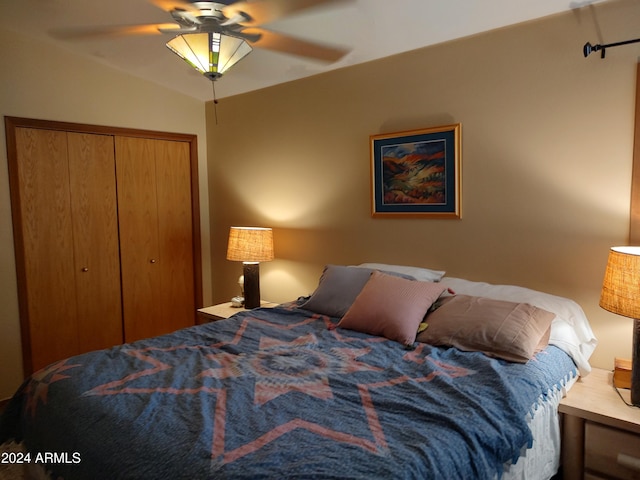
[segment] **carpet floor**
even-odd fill
[[[22,458],[25,451],[22,446],[13,442],[8,442],[0,445],[0,480],[51,480],[51,478],[40,465],[26,465],[22,463],[18,463],[18,460]]]

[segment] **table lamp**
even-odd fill
[[[248,309],[252,309],[260,306],[260,295],[259,262],[274,260],[273,239],[272,228],[248,227],[231,227],[230,229],[227,254],[227,260],[243,262],[244,290],[244,307]]]
[[[606,310],[624,316],[634,319],[633,332],[631,386],[631,403],[640,407],[640,277],[640,247],[612,247],[610,251],[604,277],[599,305]]]

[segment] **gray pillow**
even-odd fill
[[[369,279],[374,269],[351,266],[329,265],[325,266],[317,288],[308,300],[300,306],[301,308],[332,317],[342,317],[349,309]],[[411,276],[390,272],[385,272],[399,277],[414,280]]]

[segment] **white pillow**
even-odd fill
[[[598,343],[586,316],[581,307],[573,300],[537,291],[523,287],[508,285],[494,285],[482,282],[477,282],[451,277],[444,277],[441,282],[457,294],[464,294],[514,302],[527,303],[554,313],[556,317],[552,322],[549,343],[558,347],[572,357],[582,376],[586,375],[592,370],[588,361]]]
[[[407,275],[412,277],[419,281],[436,282],[440,281],[446,272],[417,267],[409,266],[393,265],[378,263],[364,263],[357,266],[388,272],[392,272]]]

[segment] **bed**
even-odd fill
[[[179,330],[174,333],[61,360],[30,376],[17,391],[0,420],[0,442],[18,442],[24,450],[2,460],[23,463],[27,470],[45,470],[54,479],[203,479],[316,478],[320,479],[515,478],[552,478],[559,466],[558,402],[579,375],[589,374],[588,359],[597,343],[582,309],[574,301],[521,287],[494,285],[447,277],[441,272],[422,268],[369,264],[356,267],[327,265],[314,294],[276,307],[242,312],[227,319]],[[505,312],[504,307],[512,308],[495,332],[489,332],[491,322],[470,317]],[[515,336],[510,323],[521,323]],[[500,339],[510,335],[511,347]],[[446,332],[454,322],[457,326],[454,333]]]

